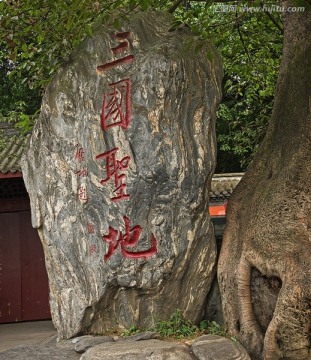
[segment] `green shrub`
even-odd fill
[[[168,320],[155,320],[154,325],[148,330],[158,333],[161,338],[178,339],[189,339],[200,336],[206,334],[210,334],[228,337],[228,335],[225,330],[221,325],[214,321],[209,322],[209,321],[204,320],[197,326],[183,316],[181,310],[177,309],[169,318]],[[134,325],[128,329],[124,330],[121,335],[124,337],[134,335],[139,333],[144,330],[138,328]]]
[[[125,329],[121,334],[122,337],[126,337],[130,336],[135,335],[142,332],[143,331],[134,325],[132,325],[129,329]]]
[[[199,328],[190,321],[184,318],[183,313],[177,309],[175,313],[171,315],[167,321],[162,320],[156,321],[154,325],[151,330],[156,331],[160,336],[165,338],[172,337],[179,339],[190,338],[198,334]]]

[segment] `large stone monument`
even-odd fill
[[[61,68],[45,93],[40,117],[34,129],[29,147],[23,158],[22,168],[31,201],[33,226],[38,229],[44,249],[49,280],[52,317],[60,338],[68,338],[84,332],[102,333],[108,330],[136,325],[147,328],[154,319],[165,319],[178,308],[192,321],[199,321],[215,269],[216,252],[213,231],[208,212],[208,190],[215,164],[215,110],[220,99],[222,72],[218,56],[210,44],[206,43],[200,51],[194,51],[193,36],[187,31],[170,31],[171,15],[160,12],[132,14],[119,31],[99,24],[93,36],[85,41],[72,55],[70,61]]]

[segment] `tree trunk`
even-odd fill
[[[283,54],[272,117],[267,134],[252,164],[235,190],[229,203],[227,223],[218,268],[218,275],[226,324],[229,331],[239,339],[249,352],[253,359],[277,360],[281,359],[294,360],[311,359],[310,347],[311,305],[311,124],[310,112],[311,76],[311,13],[307,9],[303,12],[284,12],[284,26],[285,30]],[[275,301],[268,287],[273,283],[281,285]],[[261,284],[260,289],[265,289],[263,304],[259,306],[258,300],[261,296],[255,284],[257,278]],[[270,319],[265,304],[273,307]],[[282,5],[287,7],[296,5],[287,0]],[[265,324],[265,316],[270,320]]]

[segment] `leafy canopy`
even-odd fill
[[[282,43],[282,30],[281,13],[272,11],[267,15],[259,1],[245,2],[241,1],[238,7],[234,2],[193,1],[135,0],[53,0],[0,0],[0,78],[1,114],[6,117],[18,118],[24,129],[29,130],[38,112],[44,87],[48,84],[60,63],[67,61],[70,54],[86,36],[92,36],[92,27],[99,20],[112,23],[117,27],[122,17],[127,16],[134,10],[160,9],[173,12],[175,19],[172,29],[188,25],[193,31],[197,50],[207,37],[212,40],[221,53],[224,60],[225,75],[223,87],[224,93],[223,101],[219,108],[217,126],[219,159],[218,160],[218,171],[230,171],[245,170],[264,134],[271,114],[275,84],[279,66]],[[250,7],[261,11],[249,11]]]

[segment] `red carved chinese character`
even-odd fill
[[[91,255],[97,252],[98,248],[96,244],[92,244],[91,246],[90,244],[89,251],[90,256]]]
[[[130,33],[131,32],[122,32],[117,34],[116,33],[115,38],[119,43],[120,44],[115,47],[111,48],[113,54],[115,55],[119,54],[128,50],[129,46],[128,37],[129,39]],[[97,71],[99,72],[103,72],[108,70],[116,66],[123,64],[127,64],[132,63],[134,59],[134,55],[128,55],[126,56],[104,64],[97,67]]]
[[[122,64],[129,64],[133,62],[134,58],[134,56],[132,55],[128,55],[124,57],[102,65],[96,67],[98,72],[103,72],[112,69],[112,68]]]
[[[131,248],[137,246],[139,240],[141,235],[142,230],[141,226],[137,225],[131,228],[130,227],[130,221],[128,217],[124,216],[123,218],[125,226],[125,233],[120,232],[116,230],[109,226],[109,231],[108,235],[103,235],[102,239],[109,244],[108,252],[105,254],[104,259],[107,260],[110,258],[120,245],[122,255],[127,258],[143,258],[150,257],[157,253],[157,242],[155,237],[152,233],[151,238],[151,245],[150,249],[144,251],[140,251],[134,252],[128,250],[127,248]]]
[[[87,170],[86,169],[82,169],[75,172],[75,174],[79,175],[77,176],[86,177],[87,175]]]
[[[120,44],[115,47],[111,49],[114,55],[115,53],[115,55],[126,51],[127,51],[129,47],[129,45],[128,41],[121,41]]]
[[[88,223],[87,226],[87,230],[89,234],[93,234],[95,231],[94,225],[92,223]]]
[[[126,129],[129,127],[130,122],[131,110],[130,97],[131,85],[129,78],[110,84],[109,87],[111,87],[111,92],[104,96],[101,115],[101,126],[104,131],[113,126],[120,126]]]
[[[77,151],[76,149],[75,159],[79,162],[82,162],[84,159],[84,150],[78,143],[76,146]]]
[[[129,38],[131,33],[129,31],[127,32],[120,32],[115,34],[115,38],[119,43],[120,44],[111,49],[114,55],[115,54],[119,54],[119,53],[127,51],[129,47],[129,43],[128,38]]]
[[[119,32],[114,35],[114,36],[117,40],[121,40],[128,39],[130,37],[131,33],[132,32],[129,31],[125,32]]]
[[[88,201],[89,198],[87,196],[86,187],[83,185],[79,188],[78,193],[79,199],[82,201]]]
[[[120,171],[127,169],[129,165],[130,157],[126,156],[120,160],[116,160],[116,153],[120,148],[115,148],[104,153],[97,155],[96,159],[106,159],[106,178],[100,181],[103,186],[113,177],[114,177],[115,190],[113,192],[117,195],[110,200],[117,201],[129,198],[131,196],[125,193],[126,189],[126,185],[123,181],[125,177],[125,174],[119,174]]]

